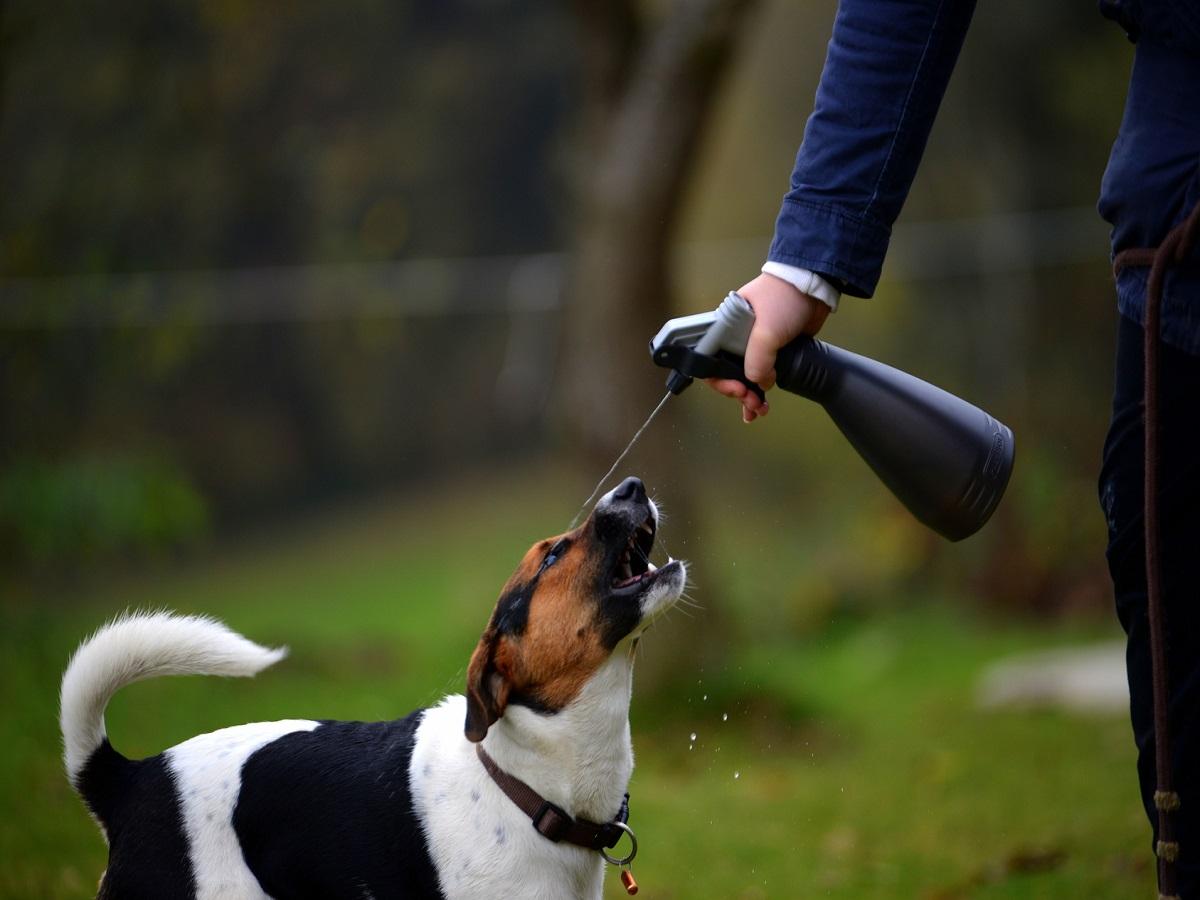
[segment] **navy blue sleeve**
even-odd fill
[[[871,297],[877,285],[892,226],[906,198],[973,13],[976,0],[841,0],[817,93],[768,255],[770,260],[816,271],[855,296]]]

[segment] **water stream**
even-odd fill
[[[571,521],[567,530],[573,529],[577,524],[584,511],[588,508],[603,486],[630,452],[646,429],[662,409],[672,395],[669,390],[658,403],[645,421],[635,433],[630,441],[609,469],[598,482],[590,495],[584,502]]]

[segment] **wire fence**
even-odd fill
[[[0,279],[0,329],[152,326],[179,321],[215,325],[385,318],[500,315],[529,318],[562,310],[570,256],[562,251],[527,255],[405,260],[391,262],[301,265],[222,270],[149,272]],[[896,228],[884,274],[889,281],[924,281],[963,277],[990,277],[1104,260],[1105,227],[1091,206],[1004,213],[972,218],[904,223]],[[769,238],[759,237],[703,240],[679,244],[675,262],[685,287],[723,283],[732,275],[751,275],[764,257]]]

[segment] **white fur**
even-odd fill
[[[424,715],[409,770],[415,809],[421,818],[445,896],[451,900],[493,900],[498,897],[517,896],[531,900],[602,897],[604,863],[597,853],[565,843],[553,843],[536,832],[529,818],[492,782],[463,733],[465,700],[455,695]],[[602,822],[611,819],[619,809],[634,765],[628,718],[632,676],[631,642],[626,640],[585,685],[575,700],[556,715],[546,717],[521,706],[510,707],[490,729],[483,746],[502,768],[572,815]]]
[[[106,625],[79,647],[69,664],[61,685],[60,714],[66,769],[73,784],[84,765],[106,736],[104,710],[117,690],[139,680],[174,674],[195,674],[249,677],[286,656],[286,648],[268,649],[251,642],[210,618],[159,613],[130,613]]]
[[[175,777],[196,885],[196,900],[263,900],[268,897],[245,862],[232,821],[240,790],[242,766],[249,756],[268,743],[293,732],[314,730],[319,723],[309,720],[286,720],[236,726],[197,736],[166,751],[167,762]]]

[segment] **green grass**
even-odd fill
[[[647,805],[647,858],[638,873],[656,884],[656,897],[1062,897],[1127,898],[1148,892],[1145,824],[1135,793],[1128,727],[1121,719],[1078,719],[1050,713],[984,713],[972,708],[973,680],[986,659],[1046,642],[1047,635],[972,623],[941,609],[902,612],[846,628],[821,640],[740,650],[738,663],[706,678],[666,712],[638,704],[634,724],[640,753],[633,794]],[[694,751],[686,749],[691,732],[698,733]]]
[[[1046,627],[985,619],[961,605],[891,603],[886,611],[812,628],[775,587],[797,579],[794,554],[758,551],[752,571],[740,575],[722,560],[747,557],[715,535],[685,549],[698,561],[697,620],[674,616],[644,641],[645,673],[634,696],[633,724],[638,763],[632,787],[632,821],[642,845],[635,869],[645,896],[661,898],[1125,898],[1151,895],[1147,826],[1137,800],[1129,729],[1123,718],[1079,718],[1043,712],[982,712],[971,703],[975,680],[988,660],[1035,647],[1112,636],[1096,625]],[[291,645],[291,658],[254,680],[166,679],[132,687],[116,697],[107,719],[115,745],[128,755],[148,755],[198,732],[244,721],[292,717],[389,718],[460,688],[465,666],[500,586],[529,543],[563,527],[563,479],[523,474],[505,483],[472,482],[329,514],[214,550],[203,560],[77,592],[44,596],[10,586],[3,597],[0,671],[6,706],[0,728],[0,897],[67,898],[90,897],[106,856],[101,836],[61,777],[55,709],[58,680],[69,653],[84,635],[127,606],[210,612],[260,642]],[[772,587],[769,628],[756,615],[754,597],[763,584]],[[706,637],[704,652],[693,652],[698,633]],[[624,896],[613,877],[608,897]]]

